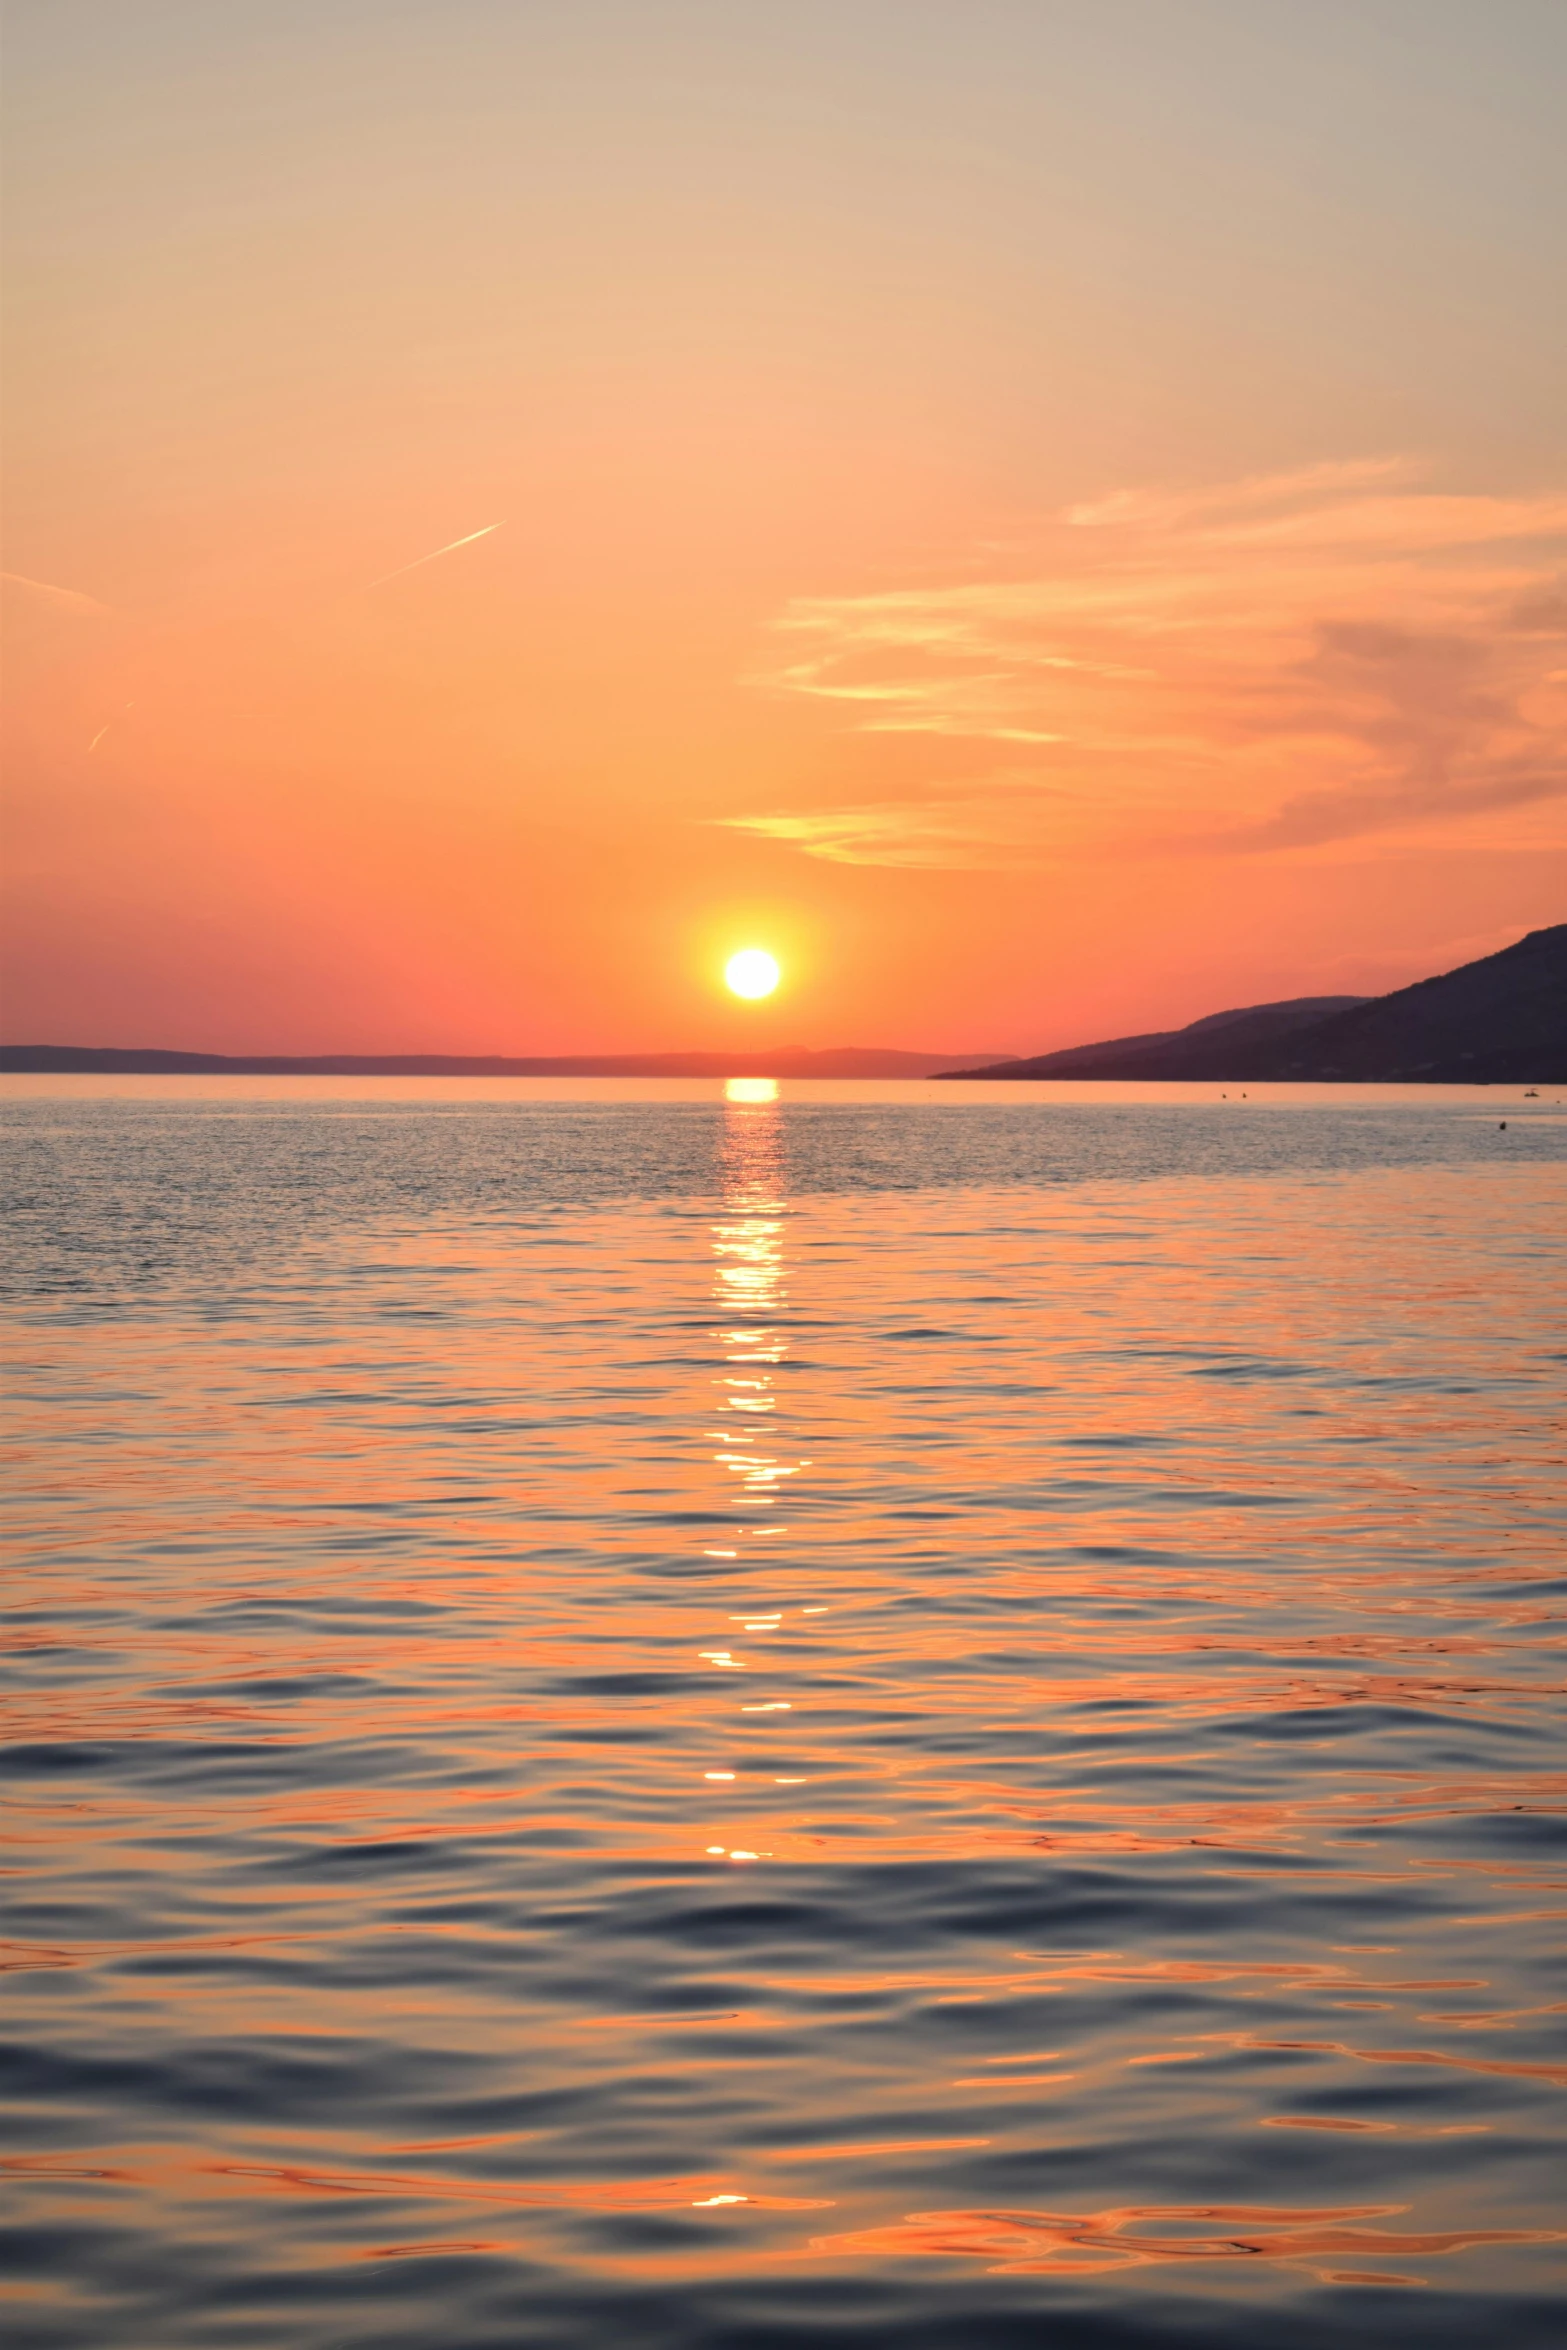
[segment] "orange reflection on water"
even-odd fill
[[[887,2259],[921,2256],[978,2260],[994,2272],[1079,2274],[1158,2264],[1265,2260],[1309,2268],[1325,2281],[1351,2281],[1369,2272],[1325,2265],[1351,2254],[1426,2259],[1491,2244],[1549,2243],[1563,2240],[1563,2231],[1459,2229],[1408,2233],[1367,2223],[1397,2216],[1408,2206],[1376,2204],[1318,2209],[1191,2205],[1131,2206],[1085,2214],[1021,2210],[957,2210],[914,2213],[893,2224],[812,2239],[817,2255]],[[1407,2283],[1421,2281],[1402,2275],[1384,2281]]]
[[[789,2196],[733,2188],[732,2173],[713,2172],[655,2178],[514,2180],[341,2165],[212,2160],[179,2147],[111,2149],[88,2164],[67,2155],[0,2158],[0,2176],[69,2182],[102,2180],[211,2196],[258,2191],[287,2195],[386,2197],[535,2208],[604,2211],[654,2211],[739,2202],[770,2210],[803,2211],[831,2208],[833,2198]]]

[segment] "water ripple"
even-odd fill
[[[1202,1103],[588,1102],[30,1101],[10,1125],[22,1204],[12,1271],[6,1901],[9,2339],[51,2350],[345,2350],[1023,2346],[1253,2350],[1555,2343],[1564,2328],[1563,2015],[1561,1351],[1552,1316],[1566,1135],[1358,1090],[1244,1118]]]

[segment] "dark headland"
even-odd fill
[[[1211,1015],[1179,1030],[1134,1036],[958,1071],[937,1071],[973,1079],[1407,1082],[1560,1084],[1567,1081],[1567,923],[1532,932],[1495,954],[1379,998],[1306,998]]]

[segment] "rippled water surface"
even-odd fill
[[[992,2345],[1544,2345],[1563,2336],[1561,1944],[1562,1219],[1567,1122],[1514,1096],[931,1088],[817,1088],[794,1099],[512,1086],[482,1096],[240,1087],[11,1095],[6,2251],[9,2339],[76,2350],[435,2350]]]

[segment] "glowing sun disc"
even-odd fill
[[[725,968],[725,981],[733,993],[748,1000],[757,1000],[772,994],[780,979],[780,967],[772,955],[758,948],[747,948],[739,951],[730,958]]]

